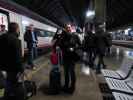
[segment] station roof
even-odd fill
[[[106,11],[107,27],[108,30],[110,30],[118,28],[125,27],[133,25],[133,12],[132,14],[133,8],[133,0],[107,0]]]
[[[67,23],[74,23],[82,27],[84,23],[85,19],[85,14],[88,8],[89,2],[91,0],[11,0],[31,10],[48,19],[61,26],[62,26]]]

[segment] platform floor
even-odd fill
[[[46,93],[49,81],[49,74],[51,66],[50,63],[49,58],[49,54],[46,54],[46,55],[39,57],[35,62],[38,67],[36,71],[32,71],[28,70],[26,72],[28,73],[28,77],[35,81],[37,83],[38,89],[37,95],[32,97],[30,100],[107,100],[106,98],[111,97],[111,93],[101,91],[100,85],[101,83],[105,83],[105,81],[102,75],[96,75],[94,70],[90,70],[90,72],[89,74],[88,68],[85,68],[81,67],[81,64],[77,64],[76,67],[76,73],[77,79],[76,90],[74,94],[73,95],[69,95],[64,93],[62,93],[58,95],[47,95]],[[115,46],[114,45],[111,49],[111,54],[106,56],[105,59],[105,64],[106,64],[108,69],[112,69],[114,70],[118,68],[119,68],[120,64],[121,64],[125,57],[133,57],[133,50],[131,49]],[[114,99],[110,99],[108,100],[113,100]],[[62,69],[62,73],[63,75],[63,71]],[[62,78],[63,80],[63,77]]]

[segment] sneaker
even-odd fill
[[[69,94],[70,94],[70,95],[74,93],[75,89],[75,88],[70,87],[70,88],[63,87],[63,89],[62,89],[64,93]]]
[[[69,88],[65,86],[62,88],[63,93],[64,92],[68,92],[68,90]]]
[[[68,92],[69,94],[73,94],[75,90],[75,87],[70,87]]]

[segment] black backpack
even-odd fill
[[[86,51],[91,47],[94,47],[95,45],[95,37],[92,35],[87,35],[84,37],[83,46],[83,50]]]
[[[33,96],[34,95],[36,95],[37,91],[37,87],[35,82],[33,81],[25,80],[24,83],[24,88],[25,92],[24,90],[25,98],[25,100],[26,100]]]

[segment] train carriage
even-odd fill
[[[37,32],[38,40],[38,48],[42,50],[47,48],[51,47],[51,40],[57,29],[56,25],[51,22],[52,23],[51,25],[40,21],[41,20],[37,20],[35,19],[40,19],[35,17],[39,16],[42,21],[42,19],[45,20],[40,16],[38,15],[29,10],[24,8],[19,14],[18,10],[23,8],[21,7],[16,7],[16,6],[12,4],[8,4],[9,7],[4,6],[0,4],[0,25],[4,25],[6,26],[6,30],[8,30],[8,26],[9,22],[15,22],[19,24],[20,28],[20,37],[19,37],[22,42],[21,41],[22,45],[22,52],[23,50],[22,54],[24,54],[26,52],[27,46],[26,48],[26,43],[24,41],[24,35],[26,27],[30,25],[31,24],[33,24],[35,29],[35,32]],[[27,14],[27,12],[29,13],[31,14]],[[32,19],[31,17],[32,15]]]

